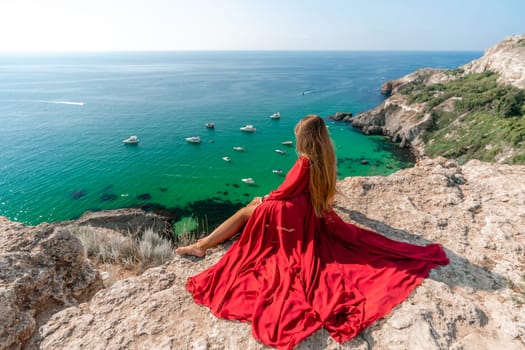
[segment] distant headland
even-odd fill
[[[441,156],[457,159],[463,163],[471,159],[477,159],[490,162],[514,164],[525,164],[525,35],[516,35],[508,38],[488,49],[482,57],[452,70],[425,68],[398,79],[386,82],[382,85],[382,93],[390,97],[380,106],[351,118],[352,125],[360,129],[366,134],[375,134],[388,135],[402,147],[410,147],[418,157],[428,156],[432,157]]]

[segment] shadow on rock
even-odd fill
[[[506,278],[500,274],[489,271],[486,267],[474,264],[465,258],[444,247],[446,253],[450,260],[450,264],[435,270],[435,273],[431,273],[429,277],[434,280],[445,284],[452,288],[459,286],[464,286],[479,290],[491,291],[501,289],[506,286]],[[394,240],[404,241],[420,245],[425,245],[440,242],[433,242],[426,239],[420,235],[409,233],[404,230],[394,228],[382,222],[368,218],[367,216],[360,212],[336,206],[337,210],[348,215],[348,218],[355,222],[383,235]]]

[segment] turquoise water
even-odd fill
[[[384,100],[378,91],[384,81],[399,77],[422,67],[454,68],[480,56],[482,52],[159,52],[155,53],[108,53],[9,55],[0,56],[0,119],[3,133],[0,139],[0,215],[29,224],[74,219],[86,211],[141,206],[147,209],[167,210],[179,217],[193,214],[217,222],[256,195],[262,195],[279,185],[284,176],[272,173],[273,169],[289,170],[296,158],[294,148],[280,145],[282,141],[293,140],[293,128],[300,118],[312,112],[325,117],[338,111],[361,112],[374,107]],[[331,135],[336,146],[340,177],[356,175],[385,175],[412,164],[412,160],[383,138],[365,136],[343,123],[329,123]],[[136,134],[141,142],[136,146],[124,145],[121,140]],[[252,134],[240,132],[239,127],[252,123],[258,130]],[[199,135],[203,141],[197,145],[187,143],[184,138]],[[269,116],[279,110],[282,119],[272,121]],[[240,181],[251,176],[256,182],[252,186]],[[205,128],[205,122],[215,122],[215,130]],[[233,146],[245,146],[245,152],[234,152]],[[277,148],[286,150],[285,156],[274,152]],[[223,156],[231,157],[231,162],[222,161]],[[367,159],[369,164],[361,165],[361,159]]]

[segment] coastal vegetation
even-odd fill
[[[488,72],[465,75],[462,69],[455,69],[448,72],[452,79],[446,83],[424,84],[424,79],[418,79],[400,88],[399,92],[406,96],[409,104],[418,103],[424,103],[423,112],[418,116],[422,118],[430,115],[431,123],[423,137],[426,152],[430,157],[443,156],[450,158],[456,158],[460,161],[466,161],[470,159],[478,159],[491,162],[500,162],[512,164],[525,164],[525,92],[521,89],[512,86],[498,83],[499,73]]]

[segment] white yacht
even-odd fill
[[[126,139],[122,141],[124,142],[122,143],[129,144],[138,144],[139,142],[139,140],[137,136],[131,136]]]
[[[285,150],[277,149],[276,148],[275,152],[280,154],[284,154],[282,155],[286,154],[286,151]]]
[[[277,174],[282,174],[283,172],[283,170],[281,169],[274,169],[273,168],[272,173]]]
[[[234,150],[239,152],[243,152],[245,150],[244,147],[240,146],[234,146],[233,149]]]
[[[240,180],[243,182],[249,184],[253,184],[256,182],[252,179],[254,178],[244,178]]]
[[[205,123],[205,127],[210,129],[214,129],[215,125],[215,123]]]
[[[280,143],[283,145],[289,146],[293,145],[293,141],[284,141]]]
[[[245,125],[245,126],[240,128],[241,131],[248,132],[252,132],[252,133],[256,131],[256,128],[251,125]]]
[[[200,137],[198,136],[194,136],[190,137],[187,137],[185,140],[190,143],[200,143],[201,141]]]
[[[226,161],[227,162],[231,162],[231,158],[230,158],[226,156],[225,156],[221,158],[223,159],[222,160]]]
[[[269,117],[272,119],[280,119],[280,112],[276,112],[274,113]]]

